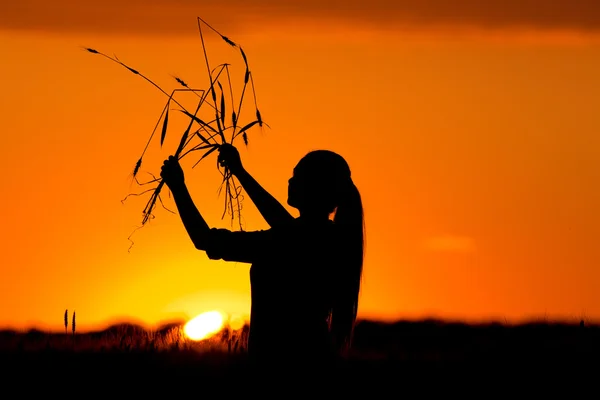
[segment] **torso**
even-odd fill
[[[315,224],[303,223],[297,220],[287,231],[280,230],[276,236],[274,248],[260,260],[255,262],[250,270],[252,304],[249,343],[249,351],[254,354],[281,354],[289,356],[292,352],[302,355],[318,356],[329,353],[331,348],[327,320],[331,303],[329,296],[333,275],[333,270],[336,266],[332,243],[335,230],[331,222]]]

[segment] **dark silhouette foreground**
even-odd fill
[[[359,321],[355,328],[353,345],[347,358],[328,371],[327,380],[330,388],[355,394],[357,390],[386,391],[395,396],[423,397],[432,392],[446,395],[473,393],[480,397],[490,397],[502,391],[509,391],[512,397],[521,397],[523,388],[533,389],[537,397],[545,391],[554,391],[561,386],[569,389],[568,398],[577,398],[576,392],[596,386],[600,351],[600,325],[534,323],[512,326],[497,324],[473,325],[435,321],[403,321],[388,324],[371,321]],[[62,333],[50,334],[38,331],[23,333],[0,331],[0,362],[3,373],[0,377],[4,389],[17,388],[25,399],[28,391],[38,391],[46,396],[55,392],[61,396],[85,397],[102,390],[110,391],[112,398],[122,393],[122,389],[155,395],[158,389],[190,391],[201,390],[204,395],[217,392],[232,398],[232,393],[257,391],[263,394],[271,390],[278,393],[275,397],[294,397],[303,388],[313,387],[323,381],[309,374],[319,364],[293,358],[293,351],[283,350],[284,356],[289,358],[287,367],[272,368],[267,372],[256,369],[250,362],[245,348],[228,348],[229,335],[216,336],[205,342],[177,343],[175,335],[165,335],[169,340],[163,341],[152,332],[116,326],[104,331],[78,334],[74,337]]]
[[[219,150],[219,162],[236,177],[269,225],[271,229],[249,232],[210,228],[194,204],[186,186],[183,172],[176,158],[171,156],[163,164],[161,176],[172,192],[183,224],[196,248],[205,251],[210,259],[253,264],[250,269],[251,293],[251,316],[248,348],[250,356],[264,366],[284,366],[291,357],[314,363],[315,367],[326,368],[348,349],[356,316],[363,262],[364,232],[363,210],[360,194],[352,180],[349,166],[339,154],[325,150],[312,151],[302,158],[294,169],[288,188],[288,204],[299,210],[300,216],[295,218],[265,190],[254,179],[243,167],[237,149],[225,143]]]

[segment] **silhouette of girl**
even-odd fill
[[[343,157],[331,151],[323,150],[312,151],[303,157],[294,169],[288,188],[288,205],[298,209],[300,216],[296,219],[243,168],[237,148],[224,143],[219,150],[219,163],[230,170],[239,181],[268,224],[270,229],[249,232],[210,228],[195,206],[185,184],[183,172],[177,159],[171,156],[165,161],[161,171],[161,176],[172,193],[184,226],[196,248],[205,251],[210,259],[250,263],[251,301],[250,329],[247,350],[252,358],[275,360],[307,358],[325,361],[332,360],[345,353],[349,346],[356,317],[363,262],[364,242],[364,223],[361,196],[351,178],[350,168]]]

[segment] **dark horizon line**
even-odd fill
[[[583,326],[600,328],[600,320],[581,318],[576,321],[563,319],[559,318],[555,319],[543,317],[523,319],[518,322],[510,322],[506,320],[492,319],[476,321],[461,320],[457,319],[433,317],[423,317],[421,318],[376,319],[372,318],[357,318],[356,324],[373,324],[383,326],[391,326],[399,324],[431,324],[443,326],[456,325],[466,326],[475,328],[492,326],[519,327],[535,325]],[[137,322],[124,320],[117,322],[106,324],[105,328],[76,330],[75,335],[96,334],[105,332],[122,327],[130,327],[147,332],[156,331],[178,327],[183,327],[187,321],[183,319],[174,319],[172,320],[166,320],[162,323],[145,325]],[[12,333],[17,334],[38,333],[64,335],[72,335],[71,325],[66,329],[44,329],[37,327],[18,328],[6,326],[0,326],[0,334]],[[246,320],[244,327],[250,323]]]

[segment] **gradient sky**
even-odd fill
[[[518,321],[531,318],[600,319],[600,184],[600,38],[600,4],[595,1],[455,1],[450,9],[445,0],[368,1],[368,8],[358,1],[202,1],[59,1],[25,0],[0,4],[0,65],[2,136],[0,168],[3,178],[0,223],[0,327],[60,329],[64,309],[76,310],[79,328],[92,329],[124,318],[149,325],[214,309],[243,314],[249,313],[248,265],[211,261],[193,247],[178,217],[158,207],[154,221],[134,233],[131,252],[128,237],[140,223],[147,196],[121,199],[142,189],[131,184],[131,174],[167,98],[146,82],[116,64],[80,49],[84,45],[118,57],[169,90],[177,87],[171,75],[179,76],[194,87],[207,88],[207,77],[195,18],[199,15],[244,48],[253,71],[260,111],[271,127],[249,131],[250,147],[240,148],[246,168],[283,203],[288,179],[297,161],[308,151],[327,147],[345,156],[363,196],[367,227],[367,247],[360,316],[387,320],[431,316],[452,319]],[[216,195],[220,180],[213,155],[193,169],[194,156],[182,160],[191,194],[210,225],[229,228],[229,219],[221,220],[223,198]],[[174,116],[164,148],[153,140],[140,175],[158,174],[162,160],[175,151],[184,119]],[[242,61],[229,46],[207,34],[207,50],[212,64],[231,60],[238,83],[243,76]],[[267,228],[248,199],[243,212],[248,230]],[[164,196],[167,207],[175,209],[172,199]]]

